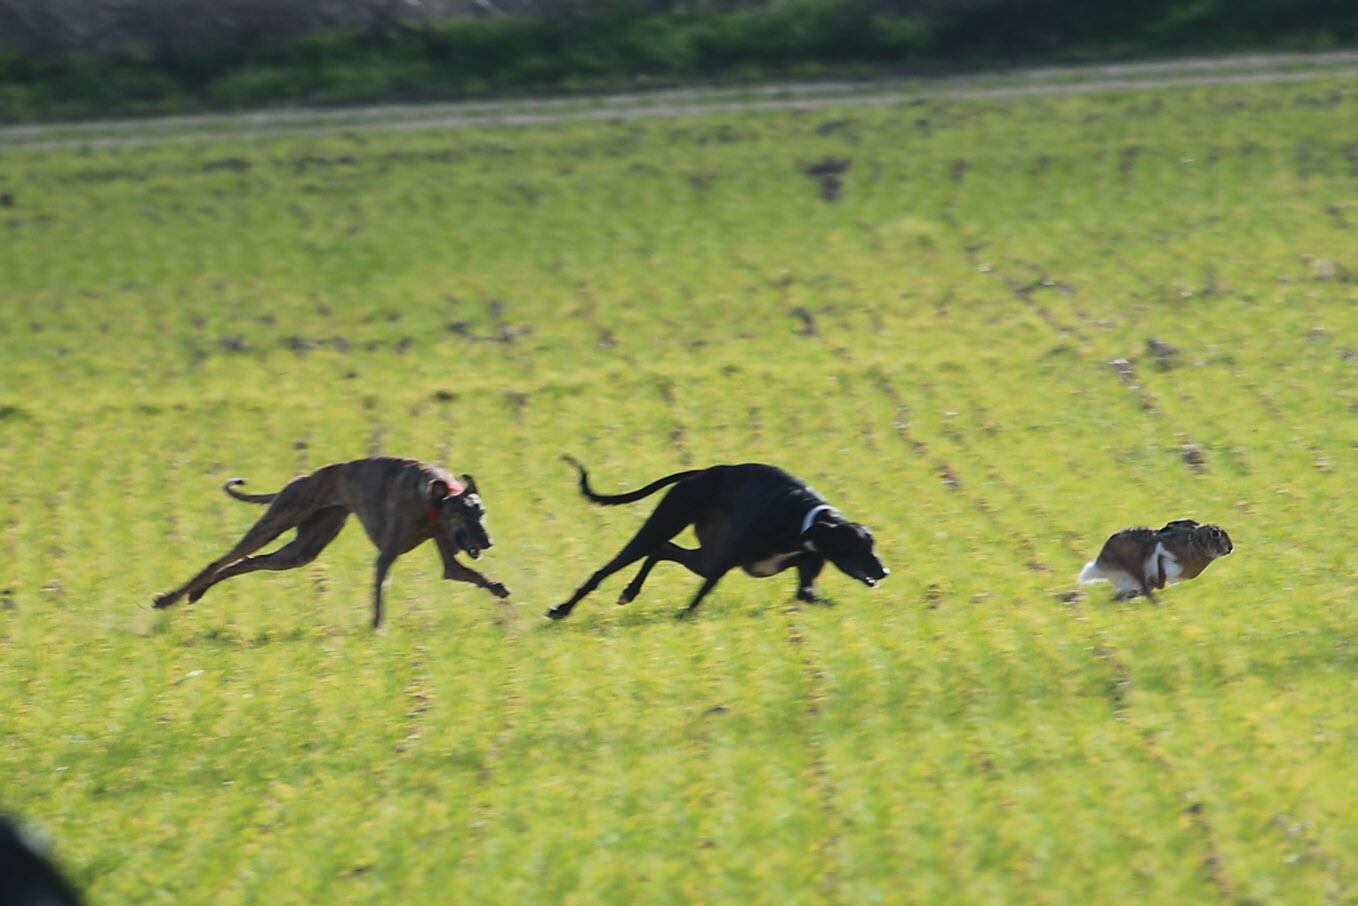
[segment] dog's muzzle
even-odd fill
[[[880,581],[890,575],[890,569],[882,566],[880,575],[875,577],[867,575],[860,576],[860,578],[869,588],[875,588]]]
[[[474,560],[479,559],[482,551],[493,546],[493,542],[488,534],[483,533],[481,539],[474,539],[471,534],[464,531],[459,531],[455,539],[459,548],[463,550]]]

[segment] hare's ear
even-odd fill
[[[436,478],[430,481],[427,486],[427,495],[431,501],[439,501],[445,499],[449,494],[449,485],[441,479]]]
[[[1199,523],[1191,519],[1179,519],[1168,522],[1160,531],[1163,532],[1168,532],[1180,530],[1191,530],[1199,527]]]
[[[474,478],[469,474],[463,474],[461,478],[465,487],[465,492],[473,494],[478,493]]]

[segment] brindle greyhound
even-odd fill
[[[691,614],[727,571],[739,566],[752,576],[768,577],[795,565],[798,571],[797,599],[815,601],[815,581],[828,559],[847,575],[873,587],[890,572],[875,555],[873,537],[865,526],[848,521],[809,486],[777,467],[761,464],[722,465],[665,476],[634,492],[610,496],[597,494],[590,488],[586,469],[571,457],[562,457],[578,469],[580,491],[595,504],[615,505],[637,501],[668,485],[674,485],[636,535],[615,558],[591,576],[567,601],[548,611],[549,618],[562,619],[609,575],[644,557],[644,565],[619,598],[619,605],[633,601],[657,561],[675,561],[706,580],[681,616]],[[700,545],[698,549],[681,548],[669,540],[692,523]]]
[[[198,601],[216,582],[257,570],[286,570],[308,564],[339,534],[350,512],[356,516],[379,551],[374,592],[374,628],[382,624],[382,587],[389,568],[397,558],[433,537],[444,562],[444,578],[473,583],[500,598],[509,597],[509,589],[455,560],[455,554],[464,549],[474,560],[493,544],[483,524],[485,512],[472,475],[462,475],[461,483],[441,468],[411,459],[379,457],[329,465],[293,480],[274,494],[247,494],[234,490],[244,479],[230,479],[223,489],[236,500],[271,505],[264,515],[226,555],[212,562],[183,586],[155,598],[154,607],[167,608],[187,594],[190,602]],[[264,556],[248,556],[295,526],[296,538],[278,550]]]

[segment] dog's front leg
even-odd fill
[[[825,558],[815,553],[808,553],[798,560],[797,564],[798,578],[798,589],[796,593],[796,599],[807,602],[814,602],[818,600],[815,588],[815,583],[825,564]]]
[[[382,552],[376,560],[376,571],[374,591],[374,609],[373,628],[377,629],[381,626],[383,615],[383,605],[382,598],[383,586],[389,569],[398,555],[385,552]]]
[[[467,582],[488,590],[498,598],[508,598],[511,592],[501,583],[492,581],[480,573],[458,561],[455,556],[458,551],[442,531],[436,531],[434,536],[443,565],[443,579]]]
[[[504,599],[510,596],[510,590],[500,582],[490,580],[484,575],[454,559],[450,557],[445,559],[443,576],[445,579],[468,582],[489,591],[498,598]]]

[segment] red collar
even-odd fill
[[[431,501],[427,505],[427,513],[431,521],[437,526],[441,524],[441,513],[439,505]],[[449,496],[457,496],[464,493],[464,487],[459,483],[455,481],[446,481],[449,489]]]

